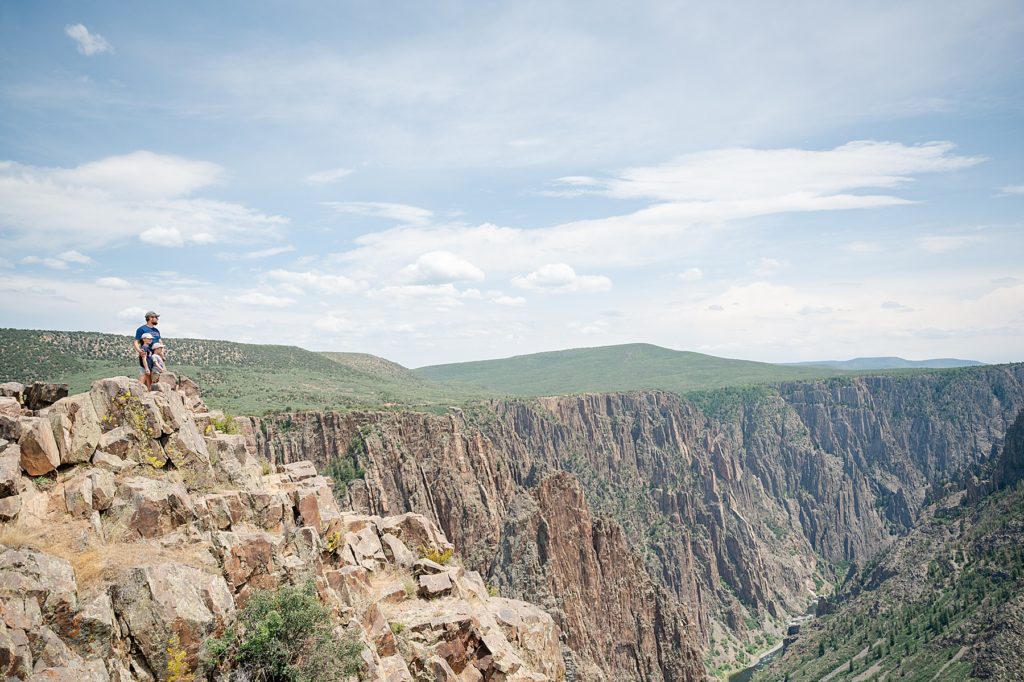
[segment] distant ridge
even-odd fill
[[[589,348],[582,348],[523,355],[502,359],[428,366],[412,370],[419,376],[437,381],[466,384],[509,395],[526,397],[577,393],[659,389],[680,392],[796,380],[814,379],[845,374],[843,370],[833,368],[789,366],[723,358],[694,352],[673,350],[649,344],[639,343]]]
[[[949,358],[940,358],[921,360],[909,360],[894,356],[892,357],[861,357],[848,360],[836,361],[815,361],[792,363],[780,363],[787,366],[819,367],[857,371],[870,370],[905,369],[942,369],[975,366],[980,366],[986,364],[978,361]]]

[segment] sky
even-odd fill
[[[908,358],[957,357],[992,362],[1024,361],[1024,8],[1018,0],[859,2],[318,2],[94,2],[0,2],[0,327],[133,333],[148,308],[158,310],[172,361],[174,336],[373,353],[412,367],[568,348],[638,342],[731,357],[780,363],[896,354]]]

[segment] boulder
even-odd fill
[[[100,451],[122,458],[127,457],[136,441],[132,434],[132,432],[127,426],[119,426],[102,434],[98,446]]]
[[[194,669],[203,640],[212,633],[233,621],[235,607],[231,592],[223,578],[179,563],[169,562],[153,566],[131,569],[112,589],[113,609],[124,629],[122,635],[130,637],[150,669],[156,671],[167,671],[167,644],[172,635],[178,635],[181,647],[187,652],[189,665]]]
[[[30,643],[24,630],[19,628],[10,628],[0,618],[0,676],[4,679],[28,679],[32,671],[32,656]]]
[[[103,511],[109,509],[113,504],[116,494],[116,482],[113,474],[106,470],[94,468],[88,471],[88,476],[92,484],[92,501],[93,509],[97,511]]]
[[[391,563],[402,568],[411,568],[416,560],[415,554],[400,540],[389,533],[384,533],[380,537],[384,554],[390,564]]]
[[[93,510],[93,486],[92,479],[86,474],[78,474],[63,484],[64,488],[64,495],[67,512],[74,517],[88,517]]]
[[[363,631],[365,639],[369,641],[379,656],[385,657],[394,655],[397,651],[397,642],[394,634],[376,602],[370,602],[360,617],[359,621]]]
[[[432,560],[425,558],[420,558],[415,561],[413,565],[413,575],[418,576],[425,574],[437,574],[445,572],[447,569],[442,565]]]
[[[418,593],[422,598],[430,599],[448,595],[452,592],[454,586],[448,572],[434,574],[423,574],[418,577]]]
[[[89,394],[78,394],[58,401],[49,408],[48,416],[60,452],[61,464],[81,463],[90,461],[100,442],[101,435],[99,418],[96,412]]]
[[[109,471],[116,473],[135,465],[135,463],[130,461],[125,460],[115,455],[99,449],[94,455],[92,461],[95,465]]]
[[[9,444],[0,451],[0,498],[18,494],[20,485],[21,473],[21,464],[20,466],[21,454],[20,447],[16,444]]]
[[[22,507],[22,500],[20,495],[15,495],[0,499],[0,522],[9,522],[15,520],[18,516]]]
[[[119,486],[115,498],[115,506],[124,507],[128,530],[140,537],[151,538],[166,534],[195,518],[195,512],[190,499],[184,487],[178,484],[141,477],[132,477],[127,479]]]
[[[68,396],[68,384],[34,382],[31,386],[27,387],[24,392],[24,403],[27,408],[33,410],[38,410],[47,407]]]
[[[313,463],[307,460],[287,463],[280,469],[291,478],[291,480],[296,482],[310,478],[316,477],[318,473]]]
[[[212,530],[228,530],[233,526],[247,520],[252,516],[247,501],[242,499],[242,494],[236,491],[207,495],[199,499],[196,504],[197,512],[204,515]]]
[[[0,384],[0,396],[5,397],[13,398],[19,402],[19,404],[23,404],[24,400],[25,388],[24,384],[17,382],[7,382]]]
[[[21,453],[20,465],[31,477],[46,474],[56,469],[60,464],[60,453],[48,420],[36,417],[23,417],[20,421],[20,436],[18,442]]]
[[[0,397],[0,415],[15,419],[21,415],[21,405],[17,399],[9,397]]]
[[[443,551],[452,547],[443,533],[423,515],[409,512],[401,515],[384,518],[380,521],[379,528],[381,533],[389,533],[399,539],[413,551],[418,551],[422,548]]]
[[[346,566],[339,569],[328,570],[325,574],[329,585],[346,605],[352,606],[369,597],[373,590],[368,570],[359,566]]]

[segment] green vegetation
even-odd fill
[[[874,670],[865,677],[914,680],[971,680],[971,661],[957,657],[962,648],[969,651],[984,642],[984,633],[996,628],[1008,605],[1024,599],[1024,486],[1020,483],[1016,489],[992,494],[975,507],[940,509],[907,537],[846,583],[838,611],[813,622],[786,656],[755,676],[754,680],[817,680],[837,670],[834,680],[848,680]],[[902,576],[914,574],[909,582]]]
[[[212,416],[210,422],[215,430],[222,433],[231,435],[240,433],[238,427],[235,421],[235,416],[228,414],[226,414],[221,417]]]
[[[723,358],[692,352],[672,350],[648,344],[628,344],[540,353],[503,359],[430,366],[416,369],[414,373],[426,379],[479,387],[504,394],[526,397],[591,392],[605,392],[659,389],[680,393],[797,380],[817,379],[850,373],[838,369],[779,365]]]
[[[362,667],[360,655],[362,645],[354,639],[342,639],[334,633],[329,610],[320,603],[312,582],[302,587],[285,586],[272,590],[254,592],[239,615],[237,623],[221,636],[208,639],[206,643],[207,663],[220,672],[241,671],[247,678],[271,682],[315,682],[342,679],[347,675],[358,675]]]
[[[175,338],[168,341],[168,363],[170,371],[193,378],[200,386],[208,406],[238,414],[253,414],[305,410],[339,410],[376,407],[445,411],[447,406],[495,396],[493,392],[441,384],[420,377],[401,366],[370,355],[350,353],[316,353],[292,346],[243,344],[233,342]],[[68,383],[72,393],[86,391],[95,379],[120,375],[137,376],[137,364],[130,337],[89,332],[65,332],[0,329],[0,381],[48,381]]]

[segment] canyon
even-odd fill
[[[321,469],[341,460],[362,474],[347,482],[344,505],[371,514],[420,513],[439,526],[471,566],[509,595],[541,605],[560,626],[568,679],[683,680],[737,668],[752,648],[782,638],[788,618],[830,592],[843,573],[865,564],[914,526],[930,498],[964,482],[992,460],[1007,429],[1024,407],[1024,365],[1006,365],[906,376],[846,378],[681,396],[662,392],[569,396],[522,400],[494,400],[442,415],[405,412],[307,412],[238,420],[257,451],[279,463],[311,458]]]

